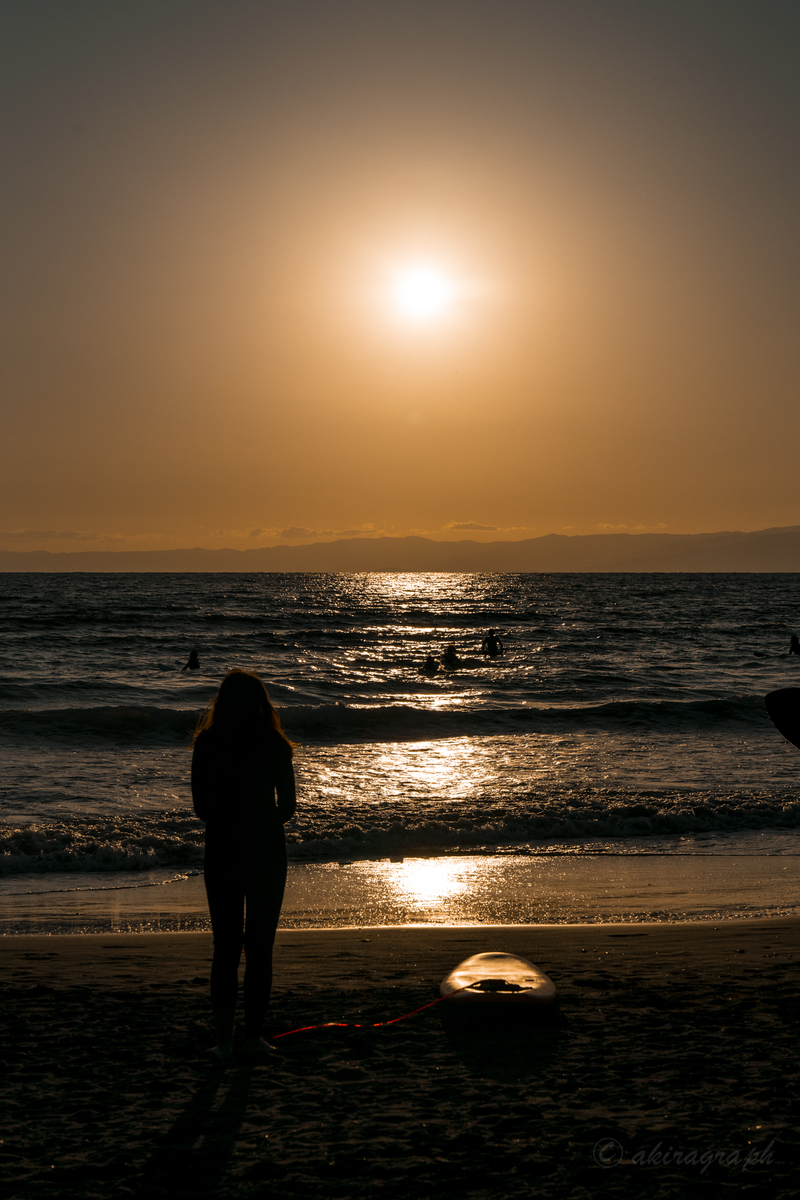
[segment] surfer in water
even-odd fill
[[[789,655],[800,655],[800,642],[798,639],[797,635],[791,635],[789,651],[788,652]]]
[[[190,652],[189,658],[187,662],[181,670],[182,671],[199,669],[200,665],[199,658],[199,651],[195,646]]]
[[[423,665],[419,668],[419,672],[430,677],[436,674],[439,669],[439,661],[432,655],[428,655]]]
[[[496,635],[496,629],[490,629],[489,634],[482,640],[481,649],[484,657],[495,658],[504,655],[504,648],[501,641]]]
[[[448,669],[453,669],[460,665],[460,660],[457,654],[456,648],[454,644],[448,644],[442,657],[442,664]]]
[[[245,1052],[253,1054],[274,1049],[261,1036],[271,993],[273,945],[285,888],[287,864],[283,824],[295,814],[295,781],[292,763],[293,745],[282,731],[279,718],[258,675],[235,669],[224,678],[218,693],[199,720],[194,740],[191,776],[194,812],[206,824],[204,874],[213,935],[213,954],[210,989],[218,1045],[211,1051],[222,1060],[232,1055],[239,963],[243,946],[247,957],[244,982]]]

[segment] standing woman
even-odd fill
[[[273,1048],[261,1036],[269,1001],[272,981],[272,951],[285,888],[287,865],[283,826],[295,813],[295,783],[292,763],[293,745],[282,731],[279,718],[260,679],[254,674],[235,669],[224,678],[218,693],[198,722],[192,757],[192,793],[195,813],[206,825],[204,872],[214,943],[211,977],[211,998],[218,1043],[213,1052],[222,1059],[231,1055],[238,986],[238,968],[243,944],[246,956],[244,987],[245,1015],[245,1051],[252,1053]]]

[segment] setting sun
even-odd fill
[[[394,296],[398,309],[404,316],[421,321],[431,319],[443,315],[451,305],[455,294],[455,285],[440,270],[426,265],[419,265],[405,270],[397,277],[394,287]]]

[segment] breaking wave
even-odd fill
[[[424,817],[415,804],[393,804],[384,810],[355,814],[347,805],[306,804],[303,815],[286,826],[289,859],[295,861],[334,861],[375,859],[407,854],[496,853],[505,849],[546,848],[547,840],[627,838],[755,829],[800,829],[800,793],[759,791],[682,791],[669,794],[642,791],[608,790],[587,787],[550,792],[545,796],[519,795],[505,801],[468,802],[460,805],[426,805]],[[172,810],[140,817],[85,818],[19,827],[5,826],[0,833],[0,876],[34,873],[143,871],[161,867],[202,868],[204,831],[202,823],[186,810]]]

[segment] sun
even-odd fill
[[[393,291],[396,307],[403,316],[416,321],[425,322],[445,315],[452,305],[456,289],[454,283],[437,267],[419,264],[401,271],[395,278]]]

